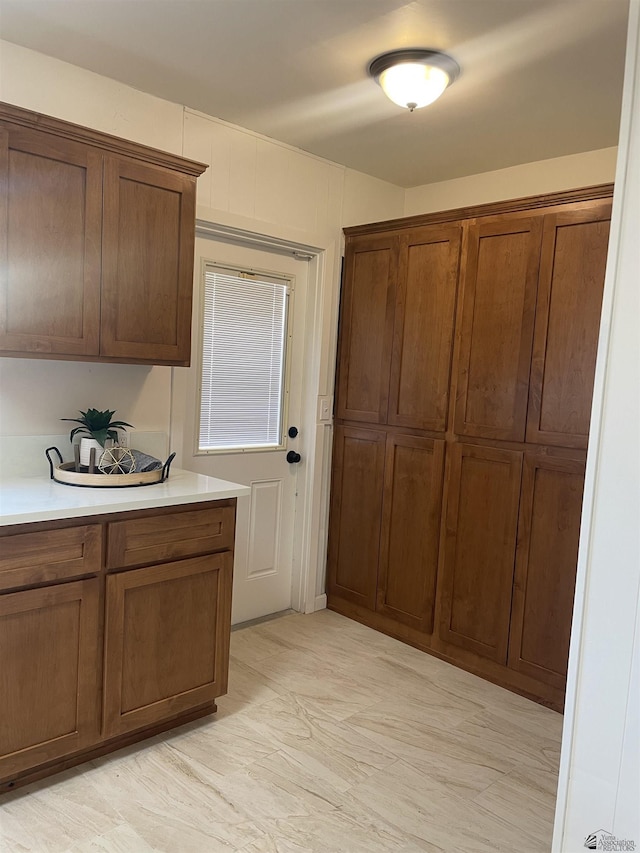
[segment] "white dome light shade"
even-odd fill
[[[386,95],[395,103],[412,111],[417,108],[423,107],[434,102],[458,75],[460,70],[458,65],[451,57],[436,51],[418,49],[394,51],[380,56],[373,60],[369,67],[369,73],[378,81]]]

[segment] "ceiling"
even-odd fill
[[[0,0],[0,30],[2,38],[91,70],[169,100],[180,103],[401,186],[409,187],[617,144],[623,73],[628,0]],[[435,104],[412,113],[391,104],[365,71],[376,54],[402,47],[438,48],[451,54],[463,69],[460,77]]]

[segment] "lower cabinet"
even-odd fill
[[[559,710],[563,708],[573,604],[584,479],[584,461],[579,451],[550,448],[514,449],[439,439],[382,429],[372,430],[340,425],[336,429],[329,544],[328,607]]]
[[[98,707],[96,703],[100,665],[97,628],[99,616],[99,581],[94,578],[0,596],[0,779],[81,749],[97,739],[99,727]]]
[[[522,452],[454,443],[450,449],[450,465],[446,520],[446,532],[440,588],[441,608],[440,639],[502,664],[506,663],[509,638],[510,616],[522,465]]]
[[[329,549],[328,588],[330,599],[345,601],[428,634],[433,631],[444,454],[444,441],[398,433],[341,426],[336,428]]]
[[[215,699],[227,691],[235,510],[235,498],[186,506],[126,512],[56,523],[47,522],[0,529],[0,793],[216,710]]]
[[[525,455],[514,585],[508,667],[562,690],[566,681],[584,482],[584,462]]]
[[[103,735],[111,736],[149,726],[193,708],[211,703],[226,690],[231,598],[231,552],[216,554],[108,575],[106,585],[105,655]]]

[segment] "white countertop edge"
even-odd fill
[[[0,481],[0,526],[77,518],[169,506],[173,506],[249,496],[252,490],[247,486],[179,469],[172,469],[166,482],[151,485],[119,488],[102,488],[80,487],[58,483],[46,476],[13,478]]]

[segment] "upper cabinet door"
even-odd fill
[[[611,202],[587,204],[583,209],[545,216],[532,363],[527,438],[529,442],[580,448],[587,447],[597,347],[605,272],[611,211]]]
[[[340,338],[337,402],[336,417],[365,422],[384,423],[387,415],[388,393],[396,277],[397,273],[399,237],[381,236],[353,238],[347,244],[341,305]]]
[[[100,302],[102,175],[102,155],[89,147],[45,133],[7,125],[0,127],[0,351],[30,354],[78,356],[97,355]]]
[[[442,431],[446,430],[447,420],[455,307],[461,237],[461,226],[444,227],[434,226],[414,231],[401,236],[392,356],[388,422],[395,425]]]
[[[195,219],[195,179],[163,168],[145,165],[138,161],[121,158],[107,158],[105,162],[103,236],[103,278],[101,332],[101,355],[132,361],[188,365],[190,357],[190,333]]]
[[[531,353],[543,217],[502,217],[498,220],[473,224],[469,228],[468,239],[462,262],[463,305],[459,344],[455,430],[460,435],[519,441],[524,441]]]

